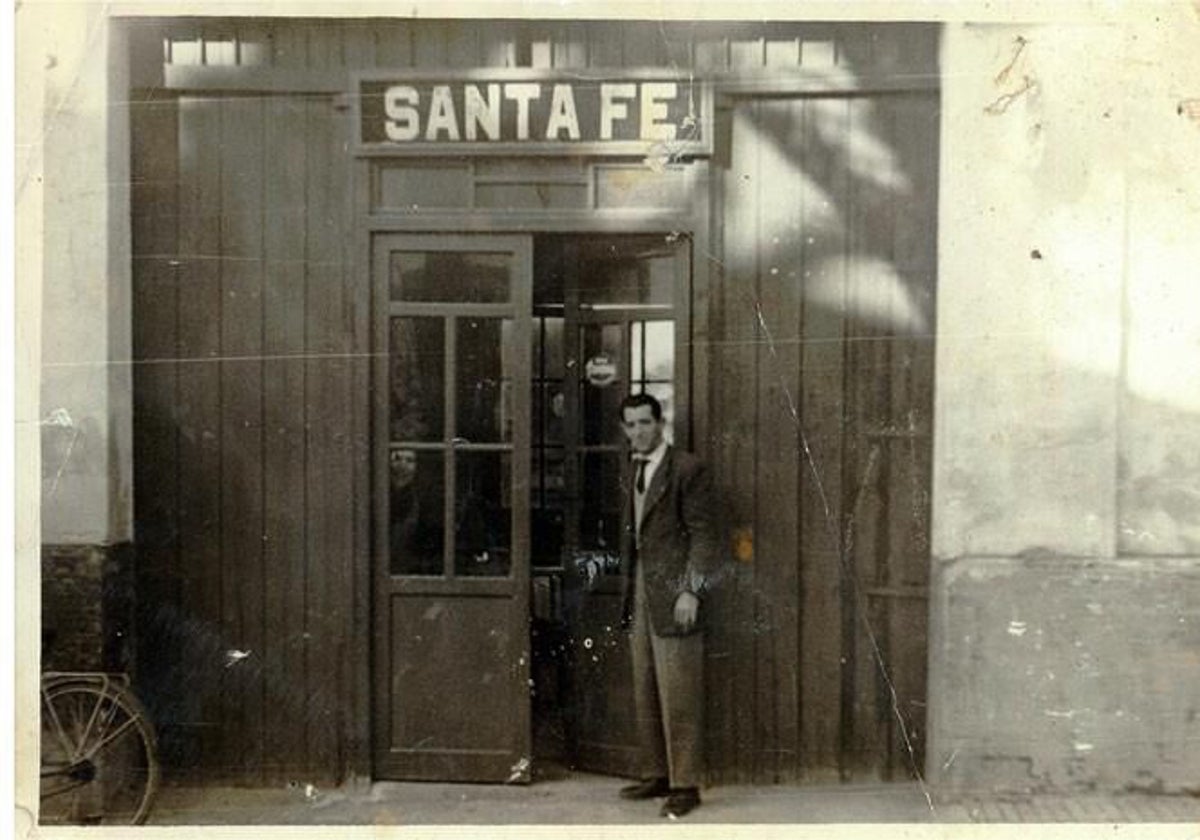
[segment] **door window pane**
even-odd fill
[[[599,243],[585,248],[581,256],[581,278],[578,291],[580,302],[594,307],[615,306],[643,306],[670,307],[674,299],[676,279],[675,245],[668,244],[661,236],[626,240],[619,240],[606,244]]]
[[[661,320],[644,322],[644,366],[635,375],[647,381],[671,381],[674,376],[674,322]]]
[[[563,443],[563,437],[565,417],[565,398],[562,382],[548,382],[538,386],[535,395],[536,402],[535,411],[536,421],[540,424],[535,432],[543,443],[557,445]]]
[[[583,374],[580,380],[580,422],[583,443],[587,445],[604,444],[620,444],[622,440],[618,409],[625,392],[625,384],[627,380],[626,357],[623,351],[623,328],[621,324],[585,324],[580,329]]]
[[[392,446],[389,451],[389,504],[388,529],[391,575],[442,575],[444,567],[444,489],[443,454],[439,452],[417,452],[401,446]]]
[[[392,300],[410,302],[498,303],[509,301],[511,255],[507,253],[430,251],[393,251],[390,256],[390,295]]]
[[[557,566],[560,562],[565,530],[563,489],[565,485],[564,457],[562,448],[547,448],[533,451],[531,483],[532,487],[531,502],[532,563],[536,566]]]
[[[539,366],[538,373],[548,378],[560,378],[564,375],[563,336],[564,319],[560,317],[546,317],[538,319],[541,323],[541,346],[538,358]]]
[[[461,576],[506,576],[511,568],[511,481],[509,474],[513,459],[506,452],[455,452],[456,465],[455,538],[455,573]]]
[[[513,322],[507,319],[483,318],[460,318],[457,322],[457,381],[456,385],[457,417],[456,436],[473,443],[510,441],[512,433],[512,384],[514,378],[512,344]]]
[[[390,321],[389,354],[390,380],[390,399],[389,434],[391,442],[412,441],[441,441],[444,436],[445,363],[444,322],[441,318],[393,317]]]
[[[572,559],[577,571],[592,579],[597,573],[612,574],[619,572],[620,534],[623,506],[629,502],[628,497],[622,492],[620,481],[623,454],[616,452],[584,453],[580,458],[581,496],[583,503],[579,511],[579,544]],[[592,564],[596,568],[586,569],[586,564]]]

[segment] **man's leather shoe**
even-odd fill
[[[648,799],[667,795],[671,792],[667,778],[659,777],[645,780],[621,788],[619,794],[622,798],[635,800]]]
[[[700,797],[697,788],[680,788],[670,790],[660,812],[663,817],[674,818],[679,818],[684,816],[700,805]]]

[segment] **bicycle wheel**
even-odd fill
[[[139,702],[126,689],[106,681],[88,682],[75,681],[48,685],[42,691],[40,824],[102,825],[107,824],[140,824],[145,820],[160,780],[155,734]]]

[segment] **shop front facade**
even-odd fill
[[[88,544],[96,580],[123,580],[106,604],[119,629],[94,657],[129,669],[156,723],[168,772],[178,779],[253,784],[362,778],[527,783],[549,766],[631,776],[636,753],[624,629],[620,623],[621,397],[647,391],[663,402],[670,440],[702,456],[714,476],[722,536],[721,578],[707,602],[706,742],[710,784],[927,779],[963,786],[1066,786],[1109,774],[1047,745],[987,734],[1018,714],[1023,689],[1004,676],[1042,655],[1003,648],[1104,610],[1113,575],[1131,574],[1164,616],[1187,616],[1195,573],[1184,557],[1141,567],[1122,550],[1086,547],[1093,510],[1069,511],[1092,447],[1125,438],[1082,428],[1112,397],[1052,402],[1063,430],[1057,474],[1040,477],[997,438],[1021,424],[1006,356],[1035,351],[1019,342],[990,351],[988,321],[1017,317],[978,303],[1005,294],[973,272],[964,248],[982,229],[957,214],[988,191],[987,178],[967,183],[953,127],[980,111],[944,65],[986,65],[967,45],[977,32],[920,23],[771,23],[215,18],[127,18],[107,21],[107,173],[129,185],[109,195],[108,258],[125,264],[126,294],[109,293],[101,307],[112,336],[127,330],[128,378],[106,380],[119,422],[110,421],[104,538],[60,532],[53,493],[43,507],[43,604],[79,573],[79,543]],[[1080,545],[1002,526],[1022,509],[1024,479],[1052,522],[1079,513]],[[1136,514],[1168,460],[1142,446],[1132,460],[1148,471],[1121,503]],[[44,433],[44,463],[60,461],[78,436],[65,424]],[[43,410],[72,387],[52,362],[42,382]],[[1169,757],[1145,772],[1172,787],[1187,760]],[[77,305],[47,292],[42,331]],[[1186,730],[1183,695],[1169,688],[1159,699]],[[1187,649],[1169,633],[1155,638],[1169,660]],[[1045,671],[1072,660],[1063,640]],[[1120,620],[1146,627],[1138,605]],[[999,380],[1004,398],[981,398]]]

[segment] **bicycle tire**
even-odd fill
[[[140,702],[127,688],[107,680],[73,680],[49,683],[42,690],[41,759],[41,780],[39,822],[44,825],[139,825],[146,820],[159,786],[160,774],[155,733]]]

